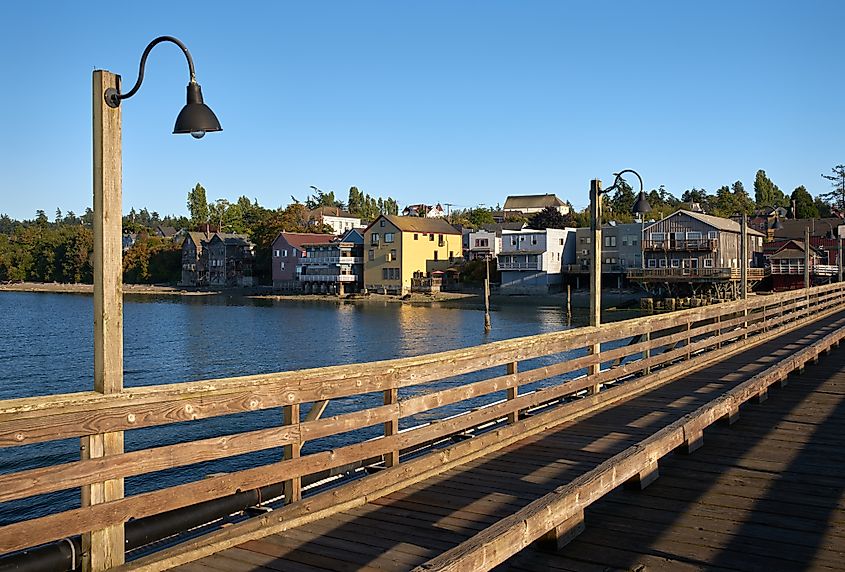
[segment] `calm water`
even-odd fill
[[[483,310],[471,307],[415,306],[393,303],[348,303],[273,301],[224,296],[131,296],[125,301],[125,387],[271,372],[417,355],[568,328],[562,307],[511,305],[494,308],[492,334],[483,334]],[[87,295],[2,292],[0,296],[0,324],[4,343],[0,347],[0,399],[89,390],[93,388],[93,302]],[[126,449],[130,450],[279,425],[280,411],[266,411],[126,432]],[[275,449],[126,480],[127,495],[186,481],[210,473],[236,470],[280,459],[280,451]],[[79,459],[79,439],[0,449],[0,474]],[[78,491],[64,491],[0,505],[0,524],[79,506]],[[382,430],[379,426],[351,435],[339,435],[306,445],[305,453],[375,436]],[[373,395],[332,402],[326,415],[338,414],[381,399]],[[421,388],[402,390],[404,395],[486,376],[481,372]],[[481,399],[479,403],[498,399],[496,395]]]

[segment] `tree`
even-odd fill
[[[612,214],[614,220],[618,220],[622,222],[626,220],[633,220],[632,210],[636,199],[632,187],[625,181],[621,179],[613,195],[607,204],[609,215]]]
[[[556,229],[561,229],[566,228],[566,219],[555,207],[549,206],[537,213],[528,222],[530,228],[539,230],[551,228]]]
[[[363,195],[356,186],[352,186],[349,190],[347,205],[347,211],[359,217],[363,206]]]
[[[188,194],[187,207],[191,217],[191,223],[194,228],[199,228],[208,223],[209,219],[209,205],[207,201],[205,189],[198,183]]]
[[[752,214],[755,206],[754,203],[745,191],[741,181],[736,181],[731,187],[723,186],[718,189],[715,198],[711,199],[711,204],[714,214],[727,218],[739,214]]]
[[[791,198],[795,206],[794,218],[819,218],[819,210],[815,204],[813,198],[803,185],[796,188],[791,195]]]
[[[823,200],[841,213],[845,213],[845,165],[840,164],[832,168],[833,175],[828,175],[822,174],[821,176],[827,180],[831,181],[832,191],[819,195]]]
[[[47,224],[48,223],[48,219],[44,210],[40,209],[36,211],[36,222],[39,226],[43,226]]]
[[[767,176],[765,170],[758,170],[755,177],[754,187],[755,195],[755,200],[757,207],[789,207],[789,201],[781,190]]]

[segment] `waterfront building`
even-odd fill
[[[271,272],[273,287],[278,289],[289,290],[300,290],[301,284],[296,279],[296,273],[297,267],[305,252],[304,244],[325,244],[331,242],[336,236],[329,234],[281,232],[274,240],[271,246]]]
[[[309,223],[317,226],[326,225],[332,227],[335,235],[341,235],[354,228],[362,227],[360,218],[352,214],[337,207],[322,206],[309,212]]]
[[[776,291],[781,291],[804,288],[805,249],[803,240],[793,240],[789,239],[767,243],[764,247],[764,254],[767,268],[771,276],[771,290]],[[809,272],[811,285],[820,285],[828,283],[838,274],[838,240],[819,237],[811,237],[811,241],[809,257]]]
[[[627,285],[626,272],[631,268],[637,269],[642,267],[642,257],[641,242],[643,223],[632,223],[620,224],[613,221],[602,226],[602,245],[601,249],[602,261],[601,273],[605,284],[621,288]],[[576,259],[575,264],[565,267],[565,273],[574,278],[575,286],[579,288],[582,282],[586,285],[590,270],[590,262],[592,258],[591,228],[577,228],[576,233]]]
[[[305,293],[325,293],[342,295],[348,293],[360,292],[363,287],[363,230],[352,229],[333,242],[304,243],[303,246],[305,251],[296,268],[296,277]]]
[[[741,227],[737,221],[685,210],[679,210],[661,220],[644,226],[642,240],[642,268],[628,270],[628,278],[641,284],[646,290],[655,295],[690,296],[708,295],[721,298],[735,298],[739,293],[740,268],[743,255],[747,258],[749,270],[748,278],[749,286],[757,283],[765,276],[762,257],[764,234],[748,227],[747,251],[743,254],[741,250]]]
[[[542,211],[548,207],[553,207],[563,215],[569,214],[571,209],[569,205],[561,200],[554,194],[544,194],[540,195],[516,195],[508,196],[503,207],[503,216],[514,215],[530,216]]]
[[[429,275],[436,270],[444,270],[462,258],[461,232],[441,218],[407,217],[381,215],[364,230],[364,289],[371,292],[403,295],[410,292],[412,278]]]
[[[547,294],[560,286],[562,279],[561,270],[566,265],[575,263],[575,228],[538,230],[526,229],[511,231],[503,230],[501,250],[497,259],[497,266],[501,274],[501,292],[511,294]]]
[[[232,287],[253,286],[254,245],[245,234],[186,232],[181,251],[182,270],[179,286],[199,286]]]
[[[502,223],[482,225],[480,229],[469,232],[467,238],[465,259],[469,260],[488,259],[496,258],[501,250],[502,244],[502,234],[503,230],[516,231],[523,229],[527,225],[523,222],[512,222],[510,223]]]

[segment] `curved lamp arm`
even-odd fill
[[[119,106],[122,100],[130,98],[139,90],[144,78],[145,66],[147,58],[152,49],[158,44],[166,41],[176,44],[184,53],[188,63],[190,76],[190,80],[189,84],[196,84],[194,64],[188,48],[181,41],[174,37],[170,36],[160,36],[149,43],[143,53],[140,61],[138,78],[135,84],[129,92],[122,94],[116,89],[112,88],[107,89],[104,96],[106,102],[110,107],[115,108]]]
[[[640,192],[644,191],[644,187],[642,179],[640,175],[634,170],[630,169],[626,169],[614,174],[615,179],[613,184],[609,187],[603,190],[602,191],[602,195],[618,188],[619,183],[623,180],[622,175],[626,173],[633,173],[638,178],[640,185]]]

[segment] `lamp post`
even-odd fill
[[[120,76],[105,70],[94,70],[93,75],[93,204],[94,216],[94,390],[101,393],[117,393],[123,390],[123,332],[121,235],[122,205],[121,102],[133,96],[141,86],[147,57],[154,46],[165,41],[174,43],[181,48],[188,61],[190,78],[187,88],[187,103],[177,117],[173,133],[189,133],[197,139],[209,131],[220,131],[221,127],[215,115],[203,102],[200,86],[196,81],[192,57],[182,42],[170,36],[162,36],[152,41],[143,52],[136,84],[125,94],[121,92]],[[83,569],[98,572],[124,563],[124,536],[122,524],[86,533],[83,537]],[[82,459],[90,459],[123,453],[123,432],[112,432],[83,437],[81,445]],[[88,506],[123,498],[123,479],[113,479],[85,486],[81,490],[82,506]]]
[[[614,183],[603,191],[600,179],[591,180],[590,197],[590,222],[592,249],[592,254],[590,268],[590,326],[599,326],[601,322],[601,287],[602,235],[601,228],[602,206],[602,195],[617,189],[621,181],[623,181],[622,174],[631,173],[636,176],[640,184],[640,194],[634,206],[635,214],[643,214],[651,210],[645,198],[643,182],[641,177],[635,170],[627,169],[614,174]],[[600,362],[589,366],[589,375],[594,375],[600,373]],[[593,344],[591,350],[593,355],[600,353],[600,344]],[[591,388],[591,393],[597,393],[601,386],[597,384]]]

